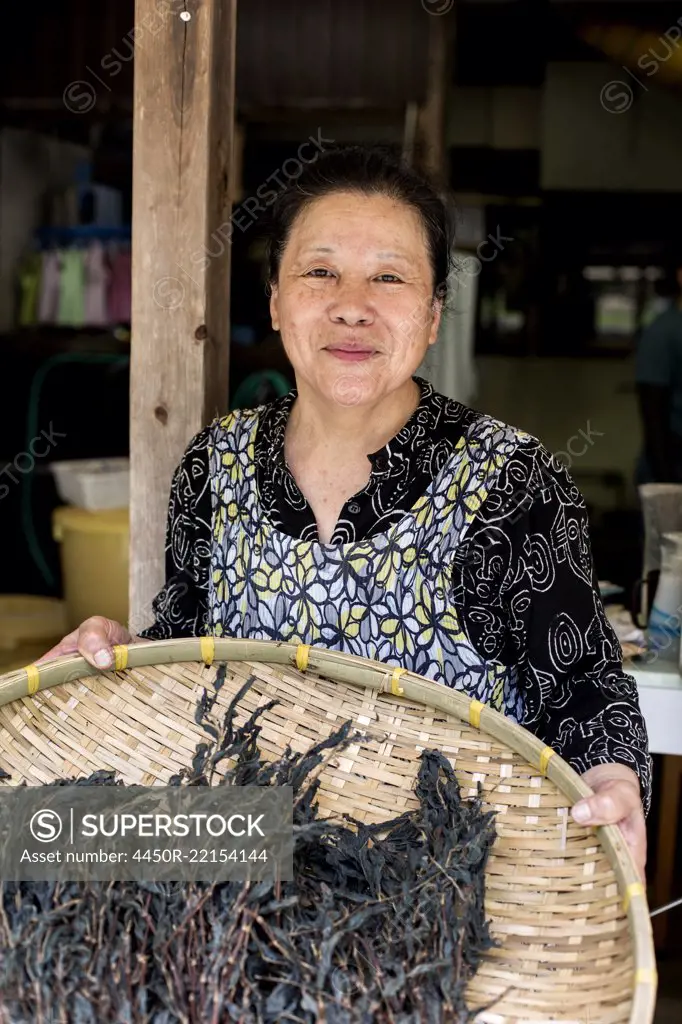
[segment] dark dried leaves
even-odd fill
[[[482,810],[480,799],[463,801],[451,764],[437,750],[423,753],[416,786],[420,809],[371,827],[347,818],[347,824],[320,819],[316,801],[320,781],[310,775],[331,755],[362,739],[348,723],[302,755],[287,749],[276,763],[263,762],[258,748],[259,720],[275,702],[262,706],[239,727],[236,710],[253,681],[249,680],[231,702],[219,729],[211,715],[226,672],[221,665],[212,694],[204,693],[196,708],[196,720],[211,740],[196,747],[191,766],[172,778],[171,785],[290,785],[294,791],[294,881],[279,883],[3,883],[0,922],[0,1023],[5,1024],[101,1024],[108,1021],[124,1024],[274,1024],[281,1021],[337,1024],[469,1022],[473,1017],[464,1000],[465,987],[492,943],[484,913],[484,870],[494,835],[493,814]],[[86,779],[57,781],[51,784],[118,785],[113,772],[100,771]],[[229,764],[221,777],[216,772],[221,761]]]

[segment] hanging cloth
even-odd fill
[[[113,325],[118,324],[130,323],[131,317],[131,254],[129,249],[124,249],[114,253],[111,262],[111,273],[108,294],[108,315],[109,323]]]
[[[45,324],[52,324],[56,323],[59,303],[60,285],[60,258],[57,250],[49,250],[41,254],[41,262],[40,283],[38,299],[38,322]]]
[[[94,241],[88,248],[84,257],[84,273],[85,277],[84,292],[84,324],[88,326],[104,326],[108,325],[107,300],[107,284],[109,273],[106,263],[104,246],[98,241]]]
[[[61,252],[61,269],[59,287],[59,302],[57,320],[60,325],[78,327],[84,326],[84,294],[85,288],[84,255],[82,251],[75,249],[71,249]]]
[[[26,260],[20,270],[19,279],[20,296],[18,316],[18,324],[23,327],[34,325],[37,321],[42,262],[41,255],[33,252]]]

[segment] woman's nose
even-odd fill
[[[330,318],[337,323],[344,323],[348,325],[367,324],[373,322],[374,314],[370,301],[367,287],[362,284],[354,284],[348,283],[338,288],[333,301],[329,309]]]

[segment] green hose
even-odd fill
[[[238,387],[231,404],[231,410],[243,408],[252,408],[260,403],[260,395],[265,386],[270,385],[276,396],[283,396],[291,390],[291,384],[279,371],[271,369],[253,372]]]
[[[30,443],[38,434],[38,416],[40,395],[46,376],[54,366],[64,363],[99,364],[116,364],[122,366],[129,363],[129,355],[121,356],[110,353],[62,353],[51,357],[37,370],[33,378],[29,394],[26,436],[26,450],[30,451]],[[35,530],[32,513],[32,471],[22,476],[21,495],[21,518],[31,555],[45,582],[50,588],[54,589],[56,582],[45,559]]]

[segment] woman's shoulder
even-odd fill
[[[541,445],[539,439],[522,429],[497,418],[491,414],[471,408],[467,410],[469,414],[466,418],[466,434],[467,440],[485,442],[489,447],[507,451],[511,454],[517,450],[532,449]]]
[[[484,444],[487,448],[512,453],[517,450],[533,450],[542,447],[540,440],[522,429],[507,423],[487,413],[469,406],[433,390],[431,400],[435,408],[439,409],[438,416],[444,429],[448,431],[453,431],[464,437],[467,444],[471,443]]]
[[[481,441],[496,461],[498,469],[494,489],[505,493],[522,491],[530,497],[547,501],[551,495],[565,505],[583,506],[584,500],[570,472],[573,463],[587,451],[598,434],[592,432],[588,421],[587,430],[580,430],[565,443],[564,450],[550,451],[538,437],[526,431],[498,420],[486,414],[478,413],[471,426],[471,441],[475,443]]]
[[[268,402],[257,406],[232,410],[226,415],[216,418],[210,426],[214,436],[253,434],[260,424],[274,424],[281,419],[286,420],[295,396],[295,392],[291,391],[286,394],[275,398]]]
[[[203,466],[208,466],[211,452],[217,446],[226,446],[236,442],[246,425],[246,418],[242,415],[246,410],[237,410],[223,416],[217,417],[193,436],[187,444],[180,461],[177,472],[189,472],[191,478],[200,474]]]
[[[232,439],[236,440],[242,436],[250,434],[257,424],[260,410],[259,408],[238,408],[224,415],[215,418],[208,428],[209,443],[224,442]]]
[[[217,445],[223,446],[233,444],[239,445],[244,439],[252,437],[259,424],[265,420],[270,421],[283,413],[285,401],[289,396],[283,396],[255,407],[235,409],[216,417],[192,437],[185,450],[184,458],[190,458],[199,456]]]
[[[530,492],[541,491],[550,484],[557,487],[574,501],[580,501],[579,492],[570,476],[570,467],[578,456],[584,453],[598,435],[591,431],[588,422],[586,430],[580,431],[564,446],[569,450],[552,453],[538,437],[523,429],[508,423],[490,414],[468,406],[434,392],[434,396],[442,405],[443,422],[451,422],[464,440],[464,449],[466,456],[476,462],[485,461],[495,482],[488,480],[491,485],[506,491],[513,483],[515,488],[521,485]]]

